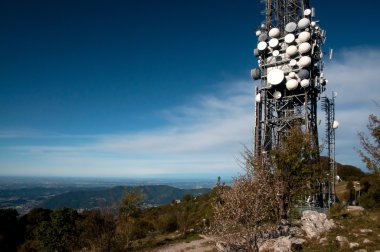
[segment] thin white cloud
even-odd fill
[[[373,101],[380,102],[380,82],[379,78],[380,70],[380,48],[364,48],[358,47],[356,48],[346,49],[337,54],[332,62],[327,65],[326,69],[327,77],[329,80],[329,91],[333,90],[338,92],[338,96],[336,99],[336,118],[340,123],[340,127],[336,132],[336,145],[337,161],[348,164],[352,164],[365,168],[353,147],[360,147],[357,135],[357,131],[365,131],[369,115],[373,113],[379,115],[379,109]]]
[[[21,145],[9,147],[11,151],[22,153],[25,157],[29,155],[40,158],[39,166],[50,167],[56,167],[57,173],[70,170],[74,173],[92,173],[96,170],[99,175],[105,172],[116,175],[121,174],[161,174],[180,173],[197,175],[197,173],[228,173],[233,174],[239,171],[240,167],[236,161],[243,149],[243,144],[251,144],[253,123],[252,112],[252,82],[236,82],[225,84],[222,92],[194,97],[191,103],[182,105],[173,109],[162,111],[161,115],[168,120],[168,125],[162,128],[154,129],[131,134],[129,133],[92,136],[76,137],[67,136],[71,144],[51,145]]]

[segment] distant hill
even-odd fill
[[[364,172],[359,168],[352,165],[347,165],[336,162],[337,172],[337,173],[343,181],[352,180],[359,180],[365,176],[366,176],[366,173]],[[326,157],[322,156],[321,159],[321,163],[324,165],[322,166],[328,167],[329,165],[329,159]]]
[[[41,207],[45,208],[54,209],[64,207],[80,209],[87,209],[107,207],[113,207],[117,206],[125,192],[133,190],[140,192],[144,195],[144,204],[149,205],[160,205],[167,204],[176,199],[182,199],[184,195],[188,194],[193,195],[198,195],[206,193],[211,190],[206,188],[198,189],[181,189],[165,185],[146,185],[144,186],[118,186],[110,188],[87,189],[69,192],[54,196],[48,199],[41,204]]]

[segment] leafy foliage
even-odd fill
[[[274,175],[279,184],[279,189],[278,193],[280,197],[280,217],[287,220],[289,211],[295,204],[300,197],[311,193],[313,189],[313,184],[317,181],[322,181],[324,173],[323,175],[322,167],[315,158],[318,152],[318,146],[313,145],[312,136],[308,133],[303,132],[300,128],[295,128],[290,131],[288,135],[283,137],[280,145],[276,149],[271,152],[271,157],[274,164]]]
[[[366,135],[363,131],[358,133],[359,139],[363,150],[358,150],[359,155],[361,156],[363,161],[366,165],[369,170],[376,173],[380,172],[380,122],[379,118],[375,115],[371,114],[369,117],[369,121],[367,125],[367,128],[371,136]]]
[[[361,181],[364,186],[363,191],[363,195],[359,198],[359,203],[365,207],[370,208],[380,208],[380,122],[379,118],[375,115],[371,114],[369,117],[369,121],[367,125],[368,130],[370,135],[369,136],[362,132],[359,132],[359,139],[363,150],[358,150],[359,154],[369,170],[374,174],[369,176]]]
[[[77,240],[78,234],[76,226],[76,221],[78,217],[78,213],[74,209],[64,208],[63,209],[59,209],[51,213],[51,221],[42,221],[35,231],[37,239],[41,242],[43,246],[46,251],[73,251],[77,246]]]

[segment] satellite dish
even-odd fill
[[[293,60],[290,60],[289,64],[292,68],[293,67],[297,65],[297,61],[295,59],[291,59]]]
[[[257,68],[255,68],[251,70],[251,77],[255,80],[257,80],[261,78],[260,70]]]
[[[269,41],[269,45],[271,48],[275,48],[279,46],[279,42],[278,39],[274,38],[273,38]]]
[[[312,21],[310,25],[312,26],[310,27],[315,27],[316,26],[316,22],[314,21]]]
[[[259,35],[258,40],[260,42],[265,41],[269,38],[268,37],[266,33],[261,33],[263,34]]]
[[[290,72],[288,76],[291,78],[295,78],[296,76],[297,75],[293,72]]]
[[[262,102],[261,101],[261,95],[262,94],[258,93],[255,98],[255,101],[258,103]]]
[[[305,54],[309,52],[311,49],[311,45],[309,43],[305,42],[303,44],[302,42],[299,46],[299,51],[301,54]]]
[[[278,100],[279,99],[282,97],[281,92],[277,91],[276,90],[273,94],[273,97]]]
[[[292,57],[293,56],[295,56],[298,52],[297,47],[293,45],[289,46],[286,50],[286,54]]]
[[[303,56],[303,58],[302,56],[298,62],[298,64],[301,68],[308,67],[311,63],[311,58],[308,56]]]
[[[301,80],[301,81],[300,85],[301,83],[301,87],[305,88],[309,86],[310,84],[310,80],[308,79],[305,79]]]
[[[306,79],[310,78],[309,77],[309,71],[305,69],[301,69],[298,73],[297,76],[298,74],[298,76],[301,80]]]
[[[334,128],[332,129],[337,129],[339,126],[339,122],[338,121],[334,121],[332,127]]]
[[[259,56],[259,51],[256,47],[253,51],[254,56],[257,57]]]
[[[297,28],[297,24],[293,22],[288,23],[285,27],[285,31],[289,33],[290,33],[294,32]]]
[[[274,50],[272,53],[273,56],[275,57],[279,56],[280,52],[278,50]]]
[[[256,35],[257,37],[261,35],[262,34],[261,30],[257,30],[256,33]]]
[[[268,83],[272,84],[273,85],[277,85],[281,83],[284,79],[284,74],[282,70],[278,69],[274,69],[270,71],[267,77]]]
[[[307,16],[311,15],[312,12],[311,9],[305,9],[304,11],[304,15]]]
[[[310,24],[310,20],[307,18],[302,18],[300,21],[299,19],[298,26],[301,30],[302,28],[302,30],[307,28]]]
[[[286,84],[286,88],[289,90],[293,90],[297,88],[298,86],[298,81],[295,79],[291,79],[287,81]]]
[[[263,41],[261,42],[259,42],[258,47],[259,52],[260,51],[265,51],[263,50],[267,49],[267,43]]]
[[[280,35],[280,30],[277,28],[272,28],[269,32],[269,36],[272,38],[278,38]]]
[[[301,32],[298,37],[298,38],[300,41],[301,42],[305,42],[309,41],[311,36],[310,32],[304,31],[305,32]]]
[[[295,39],[295,35],[290,33],[291,34],[287,34],[285,37],[285,41],[287,44],[291,44],[294,43]]]
[[[267,86],[266,84],[265,89],[271,89],[272,87],[273,86],[269,83],[267,83]]]

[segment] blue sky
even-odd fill
[[[251,51],[256,45],[255,29],[264,18],[260,13],[264,7],[257,1],[173,0],[83,1],[15,1],[0,4],[0,175],[93,176],[124,177],[228,177],[241,171],[239,161],[243,145],[251,145],[254,113],[253,91],[256,84],[250,79],[249,70],[257,65]],[[328,95],[334,90],[338,92],[336,114],[341,126],[337,132],[337,161],[364,167],[352,148],[358,145],[356,132],[364,128],[368,115],[379,111],[372,101],[379,101],[380,91],[377,77],[380,64],[380,37],[375,19],[380,3],[364,0],[360,5],[349,1],[344,5],[330,1],[313,1],[321,26],[327,30],[327,43],[324,49],[335,48],[334,60],[326,63],[326,74],[329,80]]]

